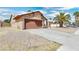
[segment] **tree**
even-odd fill
[[[73,14],[75,17],[75,22],[78,27],[79,25],[79,11],[75,11],[77,12],[73,12],[75,13]]]
[[[12,19],[13,15],[11,14],[9,22],[10,23]]]
[[[32,12],[32,10],[27,10],[27,12]]]
[[[75,11],[77,12],[74,12],[75,17],[79,17],[79,11]]]
[[[10,19],[5,19],[4,22],[9,23],[11,22],[12,16],[11,14]]]
[[[64,22],[69,22],[69,21],[71,18],[69,14],[64,13],[60,12],[60,13],[55,16],[57,17],[54,17],[54,20],[58,21],[56,22],[59,23],[59,27],[63,27]]]
[[[9,23],[9,19],[5,19],[4,21],[5,23]]]

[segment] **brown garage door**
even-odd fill
[[[25,22],[25,29],[29,29],[38,28],[42,27],[42,20],[29,20]]]

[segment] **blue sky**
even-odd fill
[[[0,7],[0,20],[2,20],[10,18],[11,13],[12,14],[16,16],[16,15],[20,15],[23,14],[28,13],[28,9],[29,10],[33,11],[31,12],[36,11],[41,11],[44,15],[45,16],[49,19],[50,18],[54,19],[53,18],[54,16],[60,12],[64,12],[70,14],[72,18],[73,21],[74,19],[73,13],[76,11],[79,11],[79,8],[77,7]]]

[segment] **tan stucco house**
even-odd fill
[[[37,28],[48,27],[47,19],[45,18],[43,14],[39,11],[34,11],[36,12],[32,12],[20,15],[15,16],[11,21],[11,26],[15,28],[24,29],[32,29]]]

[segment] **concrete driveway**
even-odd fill
[[[79,46],[78,48],[79,44],[79,35],[76,35],[73,33],[74,34],[62,32],[56,30],[48,29],[30,29],[28,30],[24,30],[34,34],[42,36],[48,39],[49,40],[55,41],[60,43],[64,46],[62,46],[57,50],[60,51],[79,51]]]

